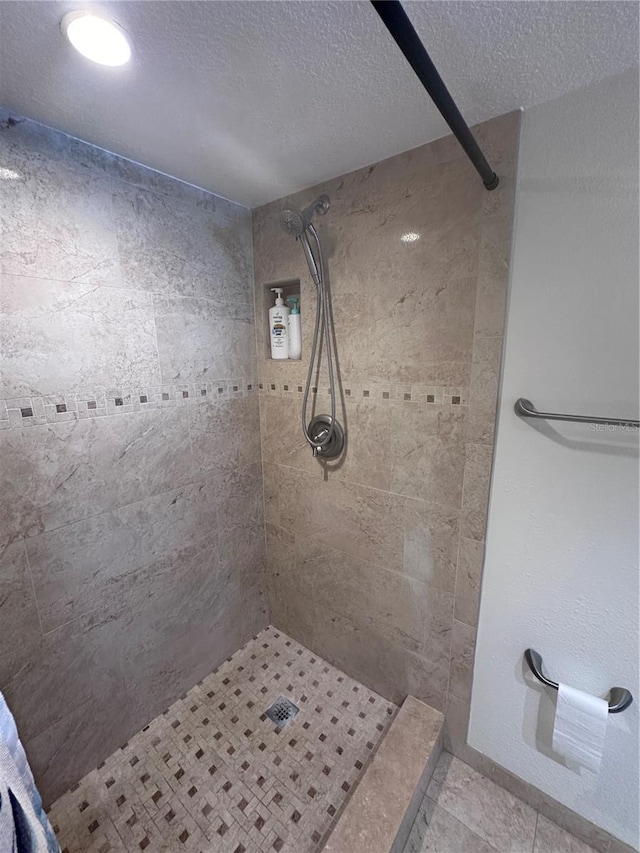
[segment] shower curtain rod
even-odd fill
[[[498,185],[499,179],[489,164],[414,28],[399,0],[370,0],[373,6],[416,74],[480,175],[487,190],[494,190]]]

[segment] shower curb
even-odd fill
[[[322,853],[402,853],[412,826],[443,748],[444,715],[413,697],[408,695],[324,847]]]

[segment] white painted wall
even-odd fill
[[[469,743],[493,760],[624,841],[638,848],[639,728],[638,435],[619,431],[596,432],[588,425],[524,422],[511,409],[518,396],[528,397],[539,409],[638,418],[639,355],[638,348],[638,72],[621,75],[524,112],[522,131],[506,345],[474,677]],[[523,673],[522,652],[530,645],[542,654],[548,675],[604,697],[613,684],[630,688],[637,699],[628,711],[610,717],[604,761],[599,776],[566,765],[550,748],[556,696]]]

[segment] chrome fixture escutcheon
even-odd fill
[[[321,414],[314,417],[309,424],[308,429],[309,436],[314,456],[323,459],[335,459],[342,453],[344,446],[344,434],[341,424],[336,420],[332,421],[331,417],[325,414]],[[324,443],[328,435],[330,435],[329,441]],[[333,430],[330,429],[333,422]]]

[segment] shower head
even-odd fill
[[[304,233],[311,223],[312,218],[314,214],[324,215],[328,211],[330,204],[329,196],[321,195],[311,204],[302,211],[294,209],[286,209],[281,212],[279,218],[281,226],[286,233],[297,238]]]
[[[306,223],[302,213],[294,209],[286,209],[280,212],[280,224],[284,231],[291,236],[298,237],[307,229],[309,223]]]

